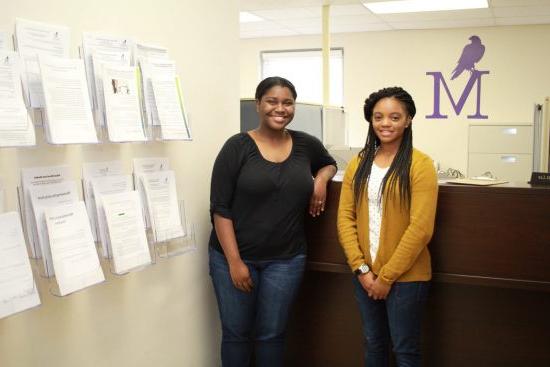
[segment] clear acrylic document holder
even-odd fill
[[[49,293],[56,297],[64,297],[81,291],[90,287],[104,283],[105,279],[100,282],[91,284],[87,284],[85,278],[91,274],[89,273],[85,273],[71,279],[71,282],[78,282],[82,285],[73,291],[63,295],[61,294],[57,280],[55,275],[50,276],[48,280],[49,280]],[[103,271],[100,262],[99,268]],[[97,269],[93,270],[97,272]]]
[[[151,262],[142,264],[132,268],[123,271],[117,272],[115,266],[111,246],[107,246],[108,255],[107,260],[108,260],[110,273],[116,276],[124,276],[132,272],[140,271],[156,263],[154,252],[154,244],[149,240],[149,236],[147,234],[148,250],[151,258]]]
[[[34,242],[31,239],[32,233],[28,233],[27,223],[26,216],[24,194],[22,186],[17,186],[18,203],[21,222],[23,229],[24,237],[26,241],[31,259],[41,259],[41,251],[39,248],[39,244]]]
[[[181,255],[188,252],[196,250],[195,229],[193,224],[188,224],[185,211],[184,200],[179,200],[178,205],[180,214],[181,228],[173,229],[158,229],[159,226],[154,224],[155,218],[151,218],[152,224],[150,231],[149,229],[148,237],[152,243],[156,254],[160,259],[164,259]]]
[[[184,138],[172,139],[163,137],[162,128],[162,123],[156,124],[147,124],[148,130],[147,129],[148,138],[154,141],[193,141],[193,134],[192,130],[190,114],[186,112],[184,114],[184,122],[188,137]]]
[[[4,310],[9,310],[9,313],[5,317],[9,317],[14,315],[28,310],[32,308],[40,306],[40,301],[36,304],[29,307],[28,304],[31,302],[27,301],[29,296],[36,293],[38,298],[40,299],[40,292],[34,280],[34,271],[33,274],[33,279],[32,286],[24,290],[22,290],[19,294],[2,299],[0,299],[0,308]],[[20,306],[25,305],[24,308]]]

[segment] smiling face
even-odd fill
[[[373,128],[376,135],[380,141],[381,145],[395,145],[399,146],[403,137],[404,131],[410,124],[412,120],[407,111],[403,103],[392,97],[387,97],[379,100],[373,108],[372,121]]]
[[[256,100],[256,106],[260,121],[260,127],[266,127],[272,130],[282,130],[291,122],[294,116],[295,106],[295,101],[289,87],[274,86],[264,93],[260,100]]]

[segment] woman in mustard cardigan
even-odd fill
[[[431,159],[412,145],[412,120],[416,112],[415,104],[408,92],[399,87],[383,88],[370,95],[364,103],[364,117],[370,123],[365,148],[348,164],[343,181],[338,212],[338,230],[340,243],[344,250],[349,265],[354,274],[355,294],[361,313],[365,344],[365,365],[370,367],[387,366],[391,341],[398,366],[420,366],[420,335],[422,310],[426,301],[431,273],[430,255],[427,246],[433,232],[438,188],[436,173]]]

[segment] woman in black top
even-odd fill
[[[232,136],[224,145],[215,162],[211,182],[211,214],[214,226],[210,239],[210,272],[217,297],[223,333],[221,352],[223,367],[248,366],[253,347],[257,366],[282,366],[284,335],[289,309],[299,287],[305,267],[306,242],[304,228],[305,211],[309,208],[310,215],[317,216],[324,210],[327,182],[336,174],[336,164],[319,140],[305,133],[285,129],[294,116],[296,92],[292,83],[281,77],[269,77],[258,85],[255,98],[260,121],[258,129]]]

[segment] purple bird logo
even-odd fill
[[[476,35],[472,35],[469,39],[471,43],[465,46],[455,68],[452,73],[451,80],[456,78],[461,75],[464,70],[469,70],[472,74],[475,70],[475,64],[479,62],[483,56],[485,51],[485,46],[481,42],[480,38]]]

